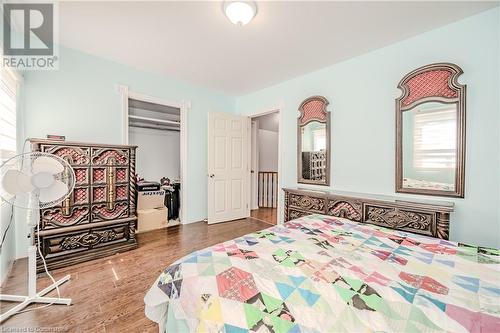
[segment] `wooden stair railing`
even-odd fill
[[[271,171],[258,171],[258,207],[264,207],[277,208],[278,199],[279,195],[278,186],[278,173]]]

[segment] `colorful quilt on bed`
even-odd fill
[[[375,332],[500,332],[500,259],[498,250],[475,247],[320,215],[311,215],[285,224],[257,232],[201,250],[181,259],[166,269],[145,297],[147,316],[160,323],[160,330],[169,332]]]

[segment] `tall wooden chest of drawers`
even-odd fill
[[[136,146],[112,145],[31,139],[31,150],[54,154],[66,160],[74,170],[76,178],[75,188],[68,198],[55,207],[40,210],[39,224],[41,249],[49,269],[53,269],[121,252],[138,247],[135,235],[137,219],[136,215],[135,152]],[[43,271],[42,258],[37,258],[37,271]]]

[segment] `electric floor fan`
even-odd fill
[[[71,305],[71,298],[60,298],[58,286],[70,279],[70,274],[55,282],[48,270],[40,249],[40,242],[38,236],[39,232],[39,219],[31,217],[31,213],[46,208],[53,207],[67,198],[73,190],[75,182],[75,174],[70,165],[63,159],[55,155],[41,152],[34,152],[17,155],[8,160],[0,166],[0,197],[14,207],[27,209],[27,218],[31,233],[31,244],[28,249],[28,296],[0,294],[0,301],[20,302],[17,305],[0,315],[0,323],[15,314],[20,312],[29,305],[33,303],[58,304]],[[36,284],[37,275],[36,270],[36,259],[38,250],[46,271],[53,283],[41,291],[37,291]],[[44,295],[56,288],[59,297],[45,297]]]

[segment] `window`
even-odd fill
[[[314,142],[313,141],[314,149],[312,150],[317,151],[321,151],[326,149],[326,134],[324,129],[317,129],[319,130],[314,130],[313,134],[313,138]]]
[[[16,111],[17,89],[17,83],[18,81],[14,73],[4,68],[0,68],[0,165],[5,161],[16,154],[16,119],[17,115]],[[13,208],[1,201],[0,208],[1,222],[2,238],[0,247],[4,245],[4,240],[11,225],[13,220]],[[9,216],[10,214],[10,219],[5,218],[5,225],[4,222],[4,217]],[[10,235],[11,237],[14,231],[11,228]],[[3,61],[0,50],[0,61]]]
[[[426,112],[420,111],[415,115],[414,132],[414,167],[422,169],[442,169],[455,168],[456,162],[456,154],[457,112],[454,107],[450,107],[438,111]]]
[[[2,162],[14,156],[16,152],[16,107],[17,81],[13,73],[3,67],[0,71],[0,158]]]

